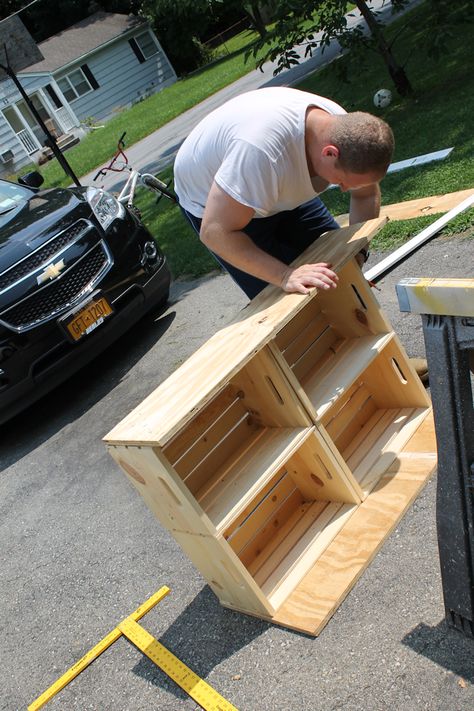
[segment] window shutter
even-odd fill
[[[144,63],[146,60],[142,52],[135,39],[131,38],[130,40],[129,38],[129,43],[133,51],[137,58],[140,63]]]
[[[92,73],[87,64],[85,64],[80,67],[89,82],[89,83],[93,90],[95,90],[99,88],[99,84]]]
[[[54,104],[56,109],[60,109],[63,105],[61,101],[56,93],[53,88],[51,84],[49,84],[44,87]]]

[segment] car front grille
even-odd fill
[[[18,331],[23,331],[38,325],[52,318],[61,311],[73,304],[87,290],[91,290],[100,278],[108,271],[112,262],[104,243],[101,242],[90,250],[61,276],[24,299],[16,305],[2,312],[1,319],[4,324]]]
[[[94,227],[88,220],[81,219],[65,230],[57,234],[45,244],[16,264],[0,274],[0,292],[7,289],[45,264],[49,259],[58,254],[66,247],[74,242]]]

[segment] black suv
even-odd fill
[[[169,293],[170,275],[165,258],[151,235],[136,216],[109,193],[94,187],[42,190],[30,186],[43,181],[38,173],[31,173],[19,181],[22,185],[0,179],[0,423],[4,422],[76,371],[122,334],[148,310],[166,302]]]

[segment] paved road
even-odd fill
[[[165,312],[142,322],[106,353],[38,405],[0,429],[0,530],[2,643],[0,647],[1,711],[21,710],[123,618],[165,583],[173,593],[142,621],[148,629],[243,711],[465,711],[474,708],[473,643],[445,627],[438,566],[434,512],[435,481],[429,484],[317,640],[221,608],[209,588],[169,535],[164,531],[105,450],[101,438],[246,302],[227,276],[220,275],[193,282],[174,283],[170,305]],[[196,705],[122,639],[52,702],[50,709],[117,711],[196,709]],[[411,355],[423,355],[422,325],[418,317],[399,313],[393,286],[400,278],[410,276],[472,276],[472,241],[436,239],[383,281],[379,298]]]

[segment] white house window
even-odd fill
[[[98,85],[87,65],[83,65],[83,66],[66,75],[66,76],[56,81],[58,85],[68,102],[70,102],[94,90]]]
[[[147,31],[129,40],[129,43],[137,58],[141,64],[158,52],[158,48],[150,32]]]

